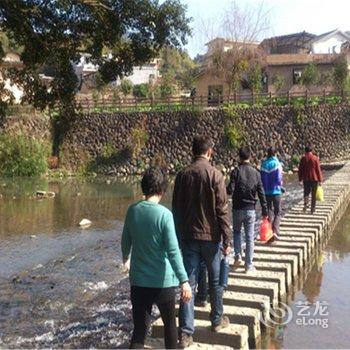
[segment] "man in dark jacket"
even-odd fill
[[[257,193],[258,195],[262,209],[262,216],[265,217],[268,215],[267,205],[261,178],[259,171],[251,165],[250,160],[251,153],[249,147],[244,147],[239,150],[240,164],[231,174],[230,181],[227,187],[227,193],[232,195],[234,249],[235,259],[234,266],[238,268],[242,263],[241,230],[244,225],[246,246],[245,261],[245,268],[247,273],[252,273],[256,270],[253,265],[254,240],[255,224],[256,217],[255,206],[257,201],[256,197]]]
[[[302,158],[299,165],[299,179],[300,183],[304,185],[304,211],[307,210],[310,193],[311,193],[311,213],[314,214],[316,207],[316,197],[317,187],[322,183],[323,179],[319,158],[312,153],[312,148],[308,145],[305,149],[305,154]]]
[[[185,268],[188,274],[190,284],[194,295],[201,262],[203,260],[208,270],[209,282],[209,290],[211,306],[210,320],[212,324],[212,331],[216,332],[229,325],[229,318],[223,315],[223,288],[219,285],[221,254],[226,255],[230,253],[232,236],[229,224],[228,202],[223,175],[209,163],[211,157],[213,144],[211,138],[204,136],[198,136],[194,138],[192,150],[194,157],[193,163],[181,171],[176,178],[173,196],[173,211],[176,229],[182,251]],[[180,302],[179,319],[179,348],[186,348],[193,342],[192,337],[194,330],[194,297],[188,303]]]

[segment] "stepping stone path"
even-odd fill
[[[195,307],[195,325],[194,344],[188,349],[246,349],[258,347],[261,335],[265,331],[264,320],[269,318],[271,310],[278,307],[280,302],[285,302],[288,292],[295,290],[298,285],[298,280],[311,266],[313,258],[325,236],[330,233],[344,213],[350,200],[350,163],[345,163],[344,167],[339,170],[323,183],[325,202],[318,202],[315,215],[303,211],[303,202],[299,202],[282,218],[280,240],[269,244],[256,241],[254,255],[254,262],[257,272],[252,275],[246,275],[243,268],[231,269],[229,277],[229,284],[224,294],[224,314],[230,318],[231,322],[230,326],[217,333],[211,332],[209,318],[210,307],[200,308]],[[150,339],[149,346],[153,348],[165,348],[162,340],[163,330],[162,320],[158,319],[153,325],[152,332],[153,339]]]

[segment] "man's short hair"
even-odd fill
[[[168,182],[166,177],[162,170],[158,167],[152,167],[148,169],[145,172],[141,181],[141,185],[142,191],[145,196],[160,195],[164,194],[167,190]]]
[[[198,156],[206,154],[209,149],[212,148],[213,148],[213,142],[211,138],[211,137],[204,135],[198,135],[194,137],[192,147],[192,151],[194,156]]]
[[[276,150],[275,148],[271,146],[271,148],[270,146],[267,150],[267,156],[270,157],[274,157],[276,154]]]
[[[249,147],[245,146],[240,148],[238,153],[241,160],[249,160],[251,156],[251,151]]]
[[[309,145],[305,147],[305,153],[313,152],[311,151],[313,150],[312,147]]]

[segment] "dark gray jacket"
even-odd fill
[[[262,209],[262,215],[267,217],[267,204],[260,173],[258,170],[249,163],[241,163],[238,167],[233,170],[230,177],[230,181],[227,187],[227,193],[232,196],[232,205],[233,209],[237,209],[254,210],[257,200],[255,195],[258,195]]]

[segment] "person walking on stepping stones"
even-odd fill
[[[316,199],[317,187],[320,186],[323,180],[323,177],[320,165],[320,161],[318,157],[312,153],[313,150],[311,146],[305,146],[305,154],[302,158],[299,165],[299,172],[298,170],[300,184],[304,186],[304,211],[306,211],[308,207],[309,199],[311,193],[311,214],[315,213],[316,207]]]

